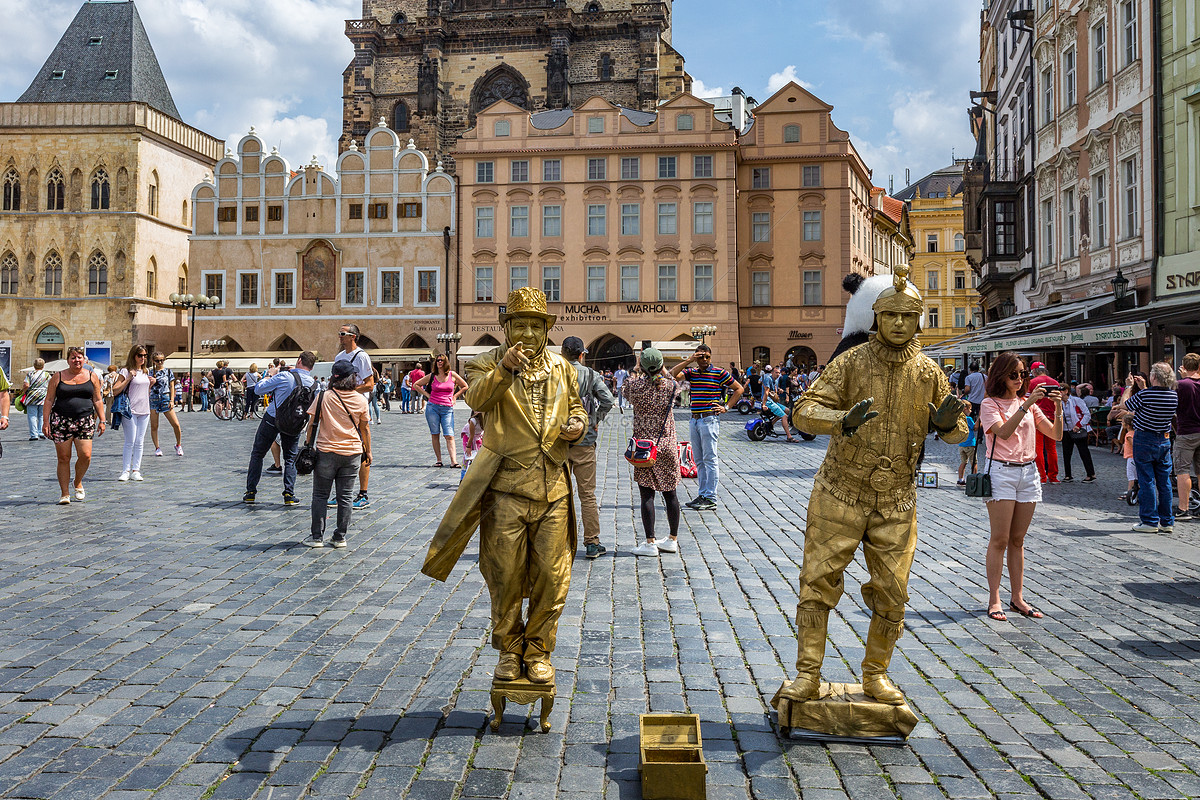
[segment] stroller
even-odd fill
[[[758,418],[748,421],[745,426],[748,438],[752,441],[760,442],[765,440],[768,436],[777,437],[786,435],[775,428],[776,421],[783,418],[788,412],[785,407],[773,401],[769,401],[765,404],[755,404],[753,408],[759,412]],[[804,441],[813,441],[816,436],[797,429],[796,431]]]

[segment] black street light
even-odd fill
[[[1000,313],[1002,318],[1007,318],[1013,316],[1015,313],[1015,305],[1011,298],[1006,298],[1000,305]]]
[[[445,226],[443,230],[444,254],[444,266],[445,278],[443,286],[443,291],[445,295],[445,308],[444,333],[448,335],[450,332],[449,317],[449,311],[450,301],[448,287],[449,289],[449,273],[451,234],[449,226]]]
[[[1132,302],[1135,295],[1130,295],[1128,291],[1130,280],[1124,277],[1119,268],[1116,275],[1110,282],[1113,288],[1114,300],[1114,310],[1124,310],[1132,307]]]
[[[193,369],[194,355],[194,332],[195,313],[198,308],[216,308],[220,303],[220,298],[216,296],[208,297],[204,295],[197,296],[189,294],[172,293],[168,298],[173,307],[184,309],[189,312],[189,371],[188,412],[193,411],[193,400],[195,388],[195,381]]]

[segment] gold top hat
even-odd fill
[[[502,325],[512,318],[517,317],[537,317],[546,321],[548,329],[553,327],[558,317],[548,313],[546,296],[543,291],[535,287],[524,286],[513,291],[508,296],[505,312],[499,315],[499,321]]]

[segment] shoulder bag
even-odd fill
[[[672,403],[668,401],[659,436],[654,440],[630,437],[625,454],[626,460],[635,467],[648,467],[655,464],[657,457],[657,444],[665,433],[666,423],[672,412]]]
[[[990,477],[997,436],[993,434],[991,452],[988,457],[988,468],[986,473],[972,473],[966,477],[966,496],[978,498],[992,498],[992,485]],[[1002,422],[1006,422],[1001,412],[1000,414]],[[999,413],[999,404],[997,408]]]
[[[315,468],[317,459],[317,451],[314,444],[315,438],[319,427],[323,403],[324,390],[318,395],[317,404],[317,412],[310,426],[308,436],[305,443],[296,456],[295,464],[298,475],[306,475],[312,473]]]

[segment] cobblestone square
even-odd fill
[[[1100,448],[1097,484],[1049,486],[1028,537],[1027,596],[1047,617],[995,623],[984,617],[987,511],[954,486],[958,448],[931,443],[926,464],[938,467],[941,488],[919,490],[920,536],[906,627],[890,671],[922,721],[904,747],[782,742],[771,727],[767,703],[795,662],[794,609],[807,498],[826,443],[748,442],[737,414],[722,420],[720,505],[715,512],[684,512],[679,553],[639,559],[629,551],[641,539],[630,469],[622,458],[629,416],[610,415],[597,448],[605,556],[590,562],[579,555],[554,657],[558,691],[548,735],[533,732],[534,710],[510,704],[499,732],[487,729],[488,690],[496,658],[488,643],[488,599],[472,546],[444,585],[419,573],[429,539],[458,482],[457,470],[435,469],[424,419],[392,412],[375,428],[370,510],[354,513],[347,550],[307,549],[308,507],[282,507],[280,477],[266,473],[253,507],[240,503],[254,423],[220,422],[209,414],[183,414],[185,457],[145,455],[145,483],[118,483],[121,434],[110,432],[97,441],[85,501],[58,508],[52,446],[24,440],[24,419],[16,414],[4,438],[0,595],[0,795],[15,798],[551,798],[638,798],[638,715],[653,710],[701,715],[711,800],[805,798],[1175,798],[1200,796],[1200,575],[1200,523],[1180,522],[1173,536],[1130,533],[1137,514],[1122,501],[1124,462]],[[866,573],[860,558],[847,572],[846,596],[832,617],[824,673],[828,680],[856,677],[869,618],[857,590]],[[302,477],[296,491],[307,504],[312,483]]]

